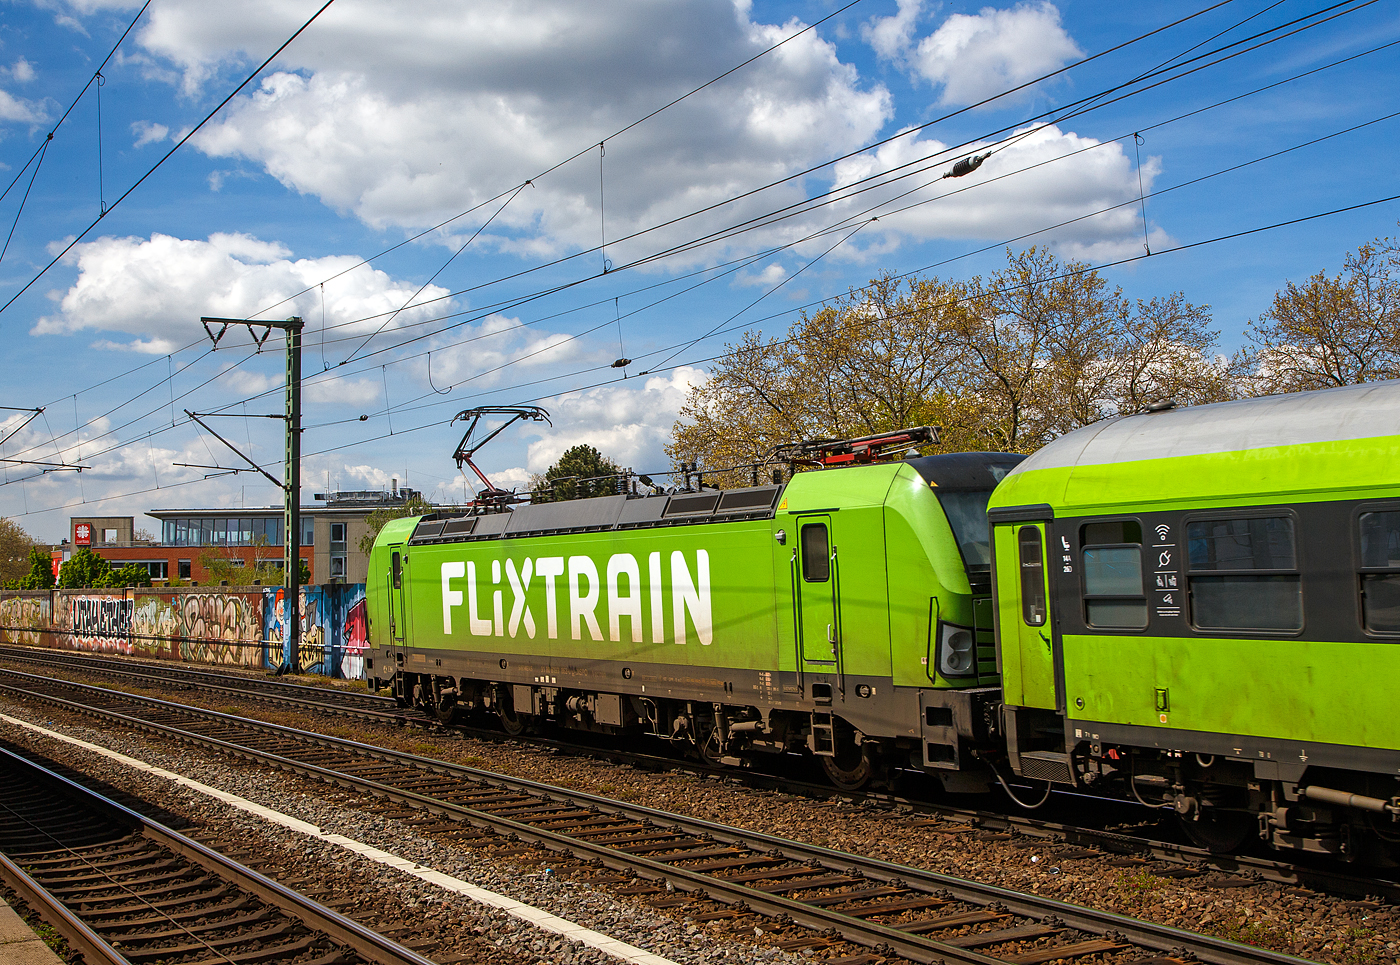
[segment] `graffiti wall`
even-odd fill
[[[281,588],[248,589],[149,589],[98,591],[6,592],[0,595],[0,642],[122,653],[194,663],[276,668],[290,662],[284,644],[286,632],[285,591]],[[355,679],[364,678],[363,654],[368,645],[363,583],[302,588],[296,614],[301,630],[301,646],[295,662],[300,672]]]
[[[55,594],[55,605],[58,612],[56,626],[62,631],[59,635],[59,645],[67,648],[129,654],[133,652],[129,637],[134,602],[121,591],[103,593],[96,591],[60,591]]]
[[[294,665],[302,672],[351,679],[362,679],[364,675],[363,654],[368,645],[364,584],[336,584],[301,588],[296,615],[300,629],[300,644]],[[264,589],[264,636],[268,643],[264,657],[266,666],[270,669],[293,663],[286,641],[287,600],[285,588]]]
[[[19,592],[0,599],[0,641],[31,646],[45,645],[44,632],[51,624],[52,611],[50,594],[46,592],[32,593]]]

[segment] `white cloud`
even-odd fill
[[[1101,142],[1047,125],[1015,141],[983,163],[974,175],[959,179],[942,179],[940,174],[953,166],[950,158],[886,191],[889,196],[928,180],[931,184],[899,200],[894,208],[925,202],[899,214],[882,214],[879,223],[859,235],[868,247],[877,238],[886,250],[900,237],[989,239],[1012,238],[1138,198],[1138,171],[1118,142]],[[1137,207],[1125,206],[1045,234],[1041,240],[1049,240],[1062,255],[1083,257],[1089,252],[1124,252],[1140,246],[1142,227]],[[837,165],[838,182],[846,184],[937,154],[948,146],[935,139],[901,138]],[[1160,158],[1144,158],[1141,182],[1148,192],[1160,171]],[[879,195],[872,192],[864,203]]]
[[[561,396],[548,404],[554,426],[539,428],[540,424],[530,423],[521,435],[537,437],[527,446],[527,470],[532,473],[542,473],[570,447],[580,444],[592,445],[621,466],[641,472],[652,472],[670,468],[663,450],[680,409],[692,385],[701,384],[708,377],[704,371],[683,365],[667,376],[649,376],[639,385],[617,384]]]
[[[1037,0],[1003,10],[987,7],[975,15],[953,14],[905,55],[915,73],[942,87],[940,104],[961,105],[978,102],[996,93],[1011,89],[1056,69],[1083,53],[1062,26],[1058,9],[1046,0]]]
[[[123,345],[106,339],[99,346],[165,354],[171,344],[184,345],[203,335],[198,320],[203,316],[242,318],[275,306],[270,317],[283,318],[297,313],[309,319],[307,340],[319,326],[322,306],[318,282],[354,266],[360,260],[351,255],[294,260],[286,247],[247,235],[216,233],[203,242],[154,233],[149,239],[104,237],[75,247],[67,259],[76,264],[79,277],[67,291],[56,295],[60,311],[40,318],[31,334],[67,334],[84,330],[130,333],[139,337]],[[325,284],[324,313],[331,337],[366,336],[382,326],[388,314],[404,305],[418,286],[399,282],[383,272],[364,265]],[[385,329],[389,332],[413,322],[436,316],[446,307],[442,304],[404,310]],[[229,329],[229,344],[246,344],[248,336],[242,330]],[[429,285],[418,300],[446,296],[447,290]]]
[[[132,132],[138,136],[132,147],[139,148],[150,143],[157,143],[165,140],[169,134],[169,128],[165,125],[143,120],[132,123],[131,128]]]
[[[9,70],[9,74],[17,81],[22,83],[26,83],[33,80],[36,75],[33,67],[25,58],[20,57]]]
[[[861,35],[883,60],[901,61],[911,47],[914,28],[922,6],[922,0],[899,0],[896,15],[885,17],[875,17],[861,26]]]
[[[44,112],[37,104],[16,98],[4,90],[0,90],[0,121],[8,121],[22,123],[40,123],[46,119]]]
[[[749,287],[772,288],[786,279],[790,273],[783,265],[776,263],[768,265],[757,273],[740,272],[735,278],[734,285]]]
[[[286,53],[255,95],[238,100],[194,142],[209,155],[253,160],[289,187],[377,227],[421,227],[479,204],[800,30],[802,23],[756,24],[743,1],[683,0],[667,4],[551,0],[526,6],[443,4],[426,0],[367,1],[331,9]],[[603,167],[608,236],[614,237],[721,200],[871,140],[893,113],[886,89],[864,85],[854,68],[839,61],[834,47],[812,31],[608,144]],[[199,92],[212,75],[273,49],[315,6],[263,0],[233,8],[189,0],[172,0],[152,8],[138,39],[152,55],[180,67],[187,92]],[[528,253],[592,246],[599,242],[599,177],[596,151],[535,182],[506,209],[477,244]],[[725,212],[727,220],[797,199],[803,188],[796,184]],[[657,243],[609,248],[617,263]],[[673,239],[699,229],[689,226],[671,233]],[[479,225],[493,204],[472,217]]]

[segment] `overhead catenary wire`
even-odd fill
[[[1004,94],[996,95],[992,98],[989,98],[985,101],[978,103],[986,103],[998,96],[1002,96],[1006,93],[1013,93],[1030,85],[1038,82],[1050,76],[1061,73],[1074,67],[1093,60],[1108,53],[1118,50],[1146,38],[1154,35],[1175,26],[1188,21],[1194,18],[1217,8],[1226,5],[1224,4],[1230,0],[1224,0],[1224,2],[1213,4],[1203,9],[1172,22],[1147,33],[1131,39],[1123,43],[1110,48],[1108,50],[1102,51],[1083,60],[1073,64],[1040,78],[1037,78],[1024,84],[1010,92],[1002,92]],[[804,30],[794,34],[764,51],[759,53],[749,60],[735,68],[733,68],[725,74],[708,82],[705,84],[701,85],[690,92],[657,109],[650,114],[629,125],[609,137],[614,137],[626,131],[659,112],[679,102],[692,94],[696,93],[701,90],[720,79],[750,63],[769,52],[781,46],[785,43],[791,40],[810,29],[814,28],[834,16],[842,12],[854,4],[847,4],[846,6],[839,9],[827,17],[817,21],[806,28]],[[546,173],[555,169],[559,166],[571,159],[564,159],[566,160],[561,162],[545,172]],[[880,142],[872,146],[877,146],[880,144],[886,143],[894,138],[890,138]],[[776,184],[784,183],[786,181],[791,179],[789,178],[785,178],[778,182],[773,182]],[[894,136],[896,137],[903,136],[904,134],[911,133],[906,131]],[[580,156],[587,151],[582,151],[573,156],[575,157]],[[946,116],[953,116],[958,113],[962,113],[962,111],[958,111]],[[971,107],[963,109],[966,110],[980,105],[971,105]],[[937,123],[938,119],[936,119],[928,123]],[[338,277],[339,274],[344,274],[342,272],[332,277]],[[200,344],[196,341],[195,343],[191,343],[191,345]],[[921,125],[920,129],[929,125]],[[504,196],[505,192],[501,195],[496,196],[498,197]],[[508,277],[516,277],[519,273],[517,275],[507,276]],[[867,149],[871,146],[866,146],[868,147],[861,150]],[[394,246],[396,248],[402,245]],[[456,219],[448,219],[452,221]],[[139,365],[136,369],[140,369]],[[814,168],[810,170],[817,170]],[[448,223],[447,221],[442,224]],[[404,244],[408,243],[407,240]],[[757,190],[763,190],[761,188]]]
[[[148,179],[174,154],[200,130],[227,104],[250,83],[284,50],[322,14],[336,0],[327,1],[281,45],[270,55],[212,110],[177,141],[175,145],[112,203],[111,207],[70,240],[66,246],[0,307],[1,315],[97,226],[107,214],[118,206]]]
[[[1396,45],[1399,41],[1394,41],[1338,60],[1257,88],[1175,116],[1152,124],[1143,126],[1140,130],[1152,130],[1258,93],[1270,90],[1299,79]],[[1209,175],[1186,182],[1180,185],[1150,193],[1145,197],[1155,197],[1200,181],[1239,169],[1244,166],[1272,158],[1322,141],[1388,119],[1394,115],[1387,115],[1319,138],[1313,139],[1273,153],[1222,169]],[[975,190],[993,182],[1046,165],[1061,162],[1078,154],[1097,149],[1117,140],[1122,140],[1131,135],[1125,134],[1117,138],[1106,140],[1071,153],[1042,161],[1028,167],[1005,173],[984,181],[961,187],[947,195],[942,195],[937,198],[920,201],[906,207],[887,212],[883,217],[899,213],[903,210],[966,191]],[[1081,216],[1014,237],[939,263],[917,270],[921,271],[942,264],[946,264],[959,258],[989,250],[1050,230],[1068,225],[1106,212],[1130,203],[1137,203],[1139,199],[1135,198],[1122,203],[1101,208]],[[808,308],[825,304],[827,299],[803,307]],[[497,371],[500,367],[489,371]],[[866,213],[874,209],[867,209]]]
[[[825,204],[840,199],[840,193],[860,184],[868,184],[887,177],[894,172],[922,163],[939,156],[954,156],[975,142],[970,141],[945,148],[932,154],[892,169],[882,171],[849,185],[844,185],[765,214],[759,215],[729,227],[710,232],[690,241],[661,250],[640,258],[620,267],[613,267],[613,272],[636,267],[692,250],[697,247],[719,240],[725,240],[745,231],[760,227],[771,227],[776,216],[791,217],[809,210],[815,204]],[[775,185],[785,183],[795,177],[813,172],[823,167],[854,156],[864,150],[879,146],[935,123],[941,119],[935,119],[927,124],[907,130],[855,152],[823,163],[799,173],[779,180],[698,210],[640,230],[613,242],[631,240],[645,234],[677,223],[697,214],[716,209],[735,200],[752,195]],[[421,307],[432,302],[467,294],[504,281],[512,280],[545,268],[555,266],[598,251],[597,247],[577,252],[527,269],[474,285],[439,298],[420,303],[416,307]],[[1194,58],[1188,63],[1224,52],[1255,39],[1291,26],[1295,26],[1322,13],[1357,3],[1352,9],[1360,9],[1378,0],[1344,0],[1339,3],[1318,12],[1301,17],[1265,31]],[[1310,27],[1304,26],[1292,32],[1263,42],[1245,50],[1237,50],[1209,63],[1196,66],[1181,74],[1162,79],[1142,90],[1122,94],[1107,103],[1115,103],[1125,98],[1179,79],[1183,76],[1218,64],[1247,52],[1288,37]],[[1118,91],[1145,78],[1155,76],[1154,71],[1146,74],[1140,74],[1132,81],[1122,83],[1071,103],[1071,106],[1102,99],[1106,94]],[[998,133],[1012,130],[1015,126],[1037,120],[1064,110],[1063,106],[1036,115],[1001,129]],[[550,293],[598,278],[602,274],[593,274],[563,286],[556,286]],[[984,104],[1004,95],[1004,92],[978,103]],[[964,111],[960,110],[945,115],[943,119],[955,116]],[[1061,73],[1070,68],[1063,68],[1045,76]],[[1095,55],[1078,63],[1084,63],[1100,55]],[[339,325],[355,324],[353,320]],[[1340,16],[1353,10],[1348,10],[1335,16]],[[392,347],[381,351],[393,351]],[[1018,90],[1028,85],[1021,85]]]

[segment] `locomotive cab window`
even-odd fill
[[[1018,549],[1023,619],[1028,626],[1045,626],[1047,616],[1045,582],[1041,535],[1039,529],[1033,526],[1022,526],[1018,532]]]
[[[402,571],[400,554],[397,552],[392,553],[391,570],[392,588],[397,589],[402,589]]]
[[[800,534],[803,568],[803,577],[806,582],[825,582],[829,579],[830,567],[830,556],[828,548],[828,530],[826,524],[806,524],[801,527]]]
[[[1189,552],[1188,583],[1194,627],[1205,630],[1297,631],[1303,628],[1302,592],[1297,563],[1294,521],[1288,516],[1233,518],[1189,521],[1186,527]]]
[[[1116,520],[1086,524],[1080,528],[1083,589],[1086,622],[1089,626],[1140,629],[1146,627],[1148,612],[1143,578],[1141,525],[1135,520]]]
[[[1362,512],[1358,519],[1361,556],[1360,591],[1364,627],[1369,633],[1400,634],[1400,511]]]

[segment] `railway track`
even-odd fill
[[[457,821],[463,834],[505,855],[522,843],[573,856],[572,860],[606,869],[622,894],[660,896],[665,902],[713,901],[713,909],[692,914],[697,919],[731,917],[751,911],[810,930],[790,941],[791,948],[820,947],[835,937],[910,961],[1023,965],[1089,958],[1165,963],[1194,960],[1229,965],[1301,963],[1299,958],[917,869],[866,858],[390,750],[167,702],[13,671],[0,671],[0,690],[285,769]],[[929,820],[930,832],[960,833],[957,826]]]
[[[281,962],[323,965],[431,965],[429,960],[199,844],[14,753],[0,747],[0,877],[81,954],[88,965],[136,965],[153,962]]]
[[[508,738],[513,744],[523,740],[565,753],[584,754],[653,770],[679,770],[706,776],[719,774],[757,788],[797,793],[816,798],[842,798],[945,821],[950,832],[1023,836],[1030,841],[1065,843],[1077,854],[1087,849],[1101,854],[1105,861],[1164,862],[1177,866],[1168,875],[1181,881],[1217,872],[1230,876],[1232,883],[1240,887],[1250,882],[1271,882],[1291,887],[1312,888],[1355,899],[1380,899],[1400,905],[1400,882],[1356,876],[1330,867],[1254,855],[1221,855],[1149,834],[1123,832],[1034,817],[951,805],[883,791],[850,792],[807,781],[791,774],[714,767],[662,755],[606,748],[536,735]],[[414,711],[398,709],[392,698],[242,675],[149,663],[119,658],[0,645],[0,659],[37,666],[99,674],[143,684],[171,685],[198,691],[257,700],[380,723],[438,729],[443,725]],[[455,725],[453,729],[479,739],[502,741],[502,733],[468,725]],[[1096,809],[1106,806],[1102,799],[1083,799]]]
[[[72,651],[57,651],[11,646],[0,646],[0,659],[31,665],[104,674],[140,684],[177,687],[325,713],[346,715],[388,723],[424,720],[419,714],[401,710],[392,698],[347,689],[310,686],[248,674],[232,674],[196,669],[178,664],[91,655]]]

